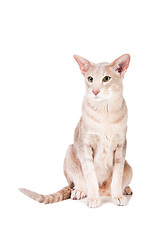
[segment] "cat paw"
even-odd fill
[[[119,206],[126,206],[128,202],[127,198],[124,196],[120,196],[118,197],[114,197],[113,200],[114,203]]]
[[[127,195],[132,195],[133,193],[132,189],[128,186],[124,189],[124,193],[122,194]]]
[[[71,193],[71,199],[75,200],[79,200],[85,198],[86,196],[87,195],[83,192],[78,190],[72,190]]]
[[[91,208],[95,208],[99,206],[100,204],[100,198],[88,198],[87,201],[87,206]]]

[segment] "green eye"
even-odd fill
[[[89,76],[88,79],[88,80],[91,84],[93,81],[93,77]]]
[[[103,78],[103,82],[107,82],[112,78],[110,76],[106,76]]]

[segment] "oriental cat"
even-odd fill
[[[125,195],[131,195],[132,192],[129,186],[132,178],[132,169],[125,159],[126,151],[127,114],[127,107],[123,95],[123,79],[130,62],[130,54],[124,54],[109,64],[105,62],[96,64],[89,61],[75,54],[74,58],[77,62],[84,78],[86,89],[82,107],[82,115],[78,123],[74,133],[74,143],[68,147],[64,162],[64,173],[68,182],[68,186],[53,194],[47,195],[42,195],[26,189],[21,189],[19,190],[31,198],[42,203],[54,203],[68,198],[75,199],[81,199],[87,196],[87,205],[92,208],[98,207],[100,204],[100,196],[110,196],[113,202],[117,205],[123,206],[127,204],[127,199]]]

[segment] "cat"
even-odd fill
[[[22,192],[31,198],[42,203],[54,203],[68,198],[75,199],[81,199],[87,196],[87,205],[92,208],[98,207],[100,204],[100,196],[111,196],[112,201],[119,206],[127,205],[127,199],[124,195],[131,195],[132,191],[128,185],[130,184],[132,177],[132,169],[125,159],[126,149],[127,115],[127,107],[123,95],[123,79],[130,62],[130,54],[124,54],[112,62],[95,64],[75,54],[74,58],[78,64],[85,81],[86,90],[82,106],[82,115],[74,133],[74,143],[68,147],[64,162],[64,173],[69,185],[56,193],[48,195],[42,195],[23,188],[19,189]]]

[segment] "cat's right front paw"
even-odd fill
[[[87,201],[87,206],[91,208],[97,208],[100,204],[100,198],[88,198]]]

